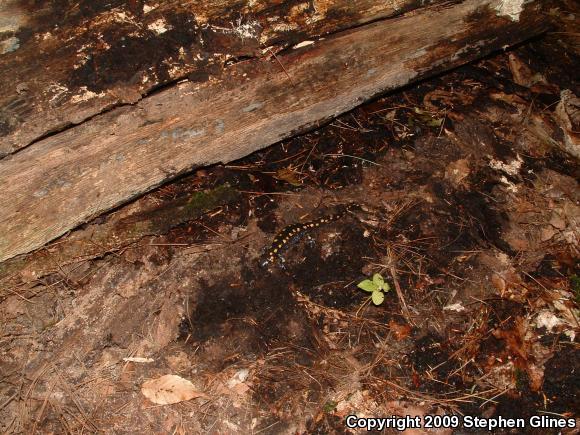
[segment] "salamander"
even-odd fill
[[[354,204],[351,204],[339,207],[336,212],[308,222],[291,224],[283,228],[275,237],[270,248],[262,258],[259,264],[263,267],[273,264],[279,259],[283,250],[292,242],[308,231],[316,228],[322,225],[336,221],[342,218],[357,205]]]

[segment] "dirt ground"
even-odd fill
[[[307,134],[280,143],[232,164],[200,169],[74,231],[37,252],[0,264],[0,430],[4,433],[356,433],[344,425],[348,415],[372,417],[442,415],[459,417],[572,419],[580,426],[580,322],[580,238],[579,139],[580,116],[578,14],[564,8],[555,11],[561,28],[521,46],[373,101]],[[288,225],[305,223],[345,210],[343,218],[306,229],[283,246],[273,262],[261,266],[274,237]],[[357,284],[379,273],[389,285],[382,304],[375,305]],[[578,429],[536,429],[528,425],[511,433],[578,433]],[[459,428],[434,431],[442,433],[491,433],[486,429]],[[167,374],[178,384],[162,387],[155,380]]]

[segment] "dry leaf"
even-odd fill
[[[567,152],[577,157],[580,157],[580,134],[578,133],[580,126],[580,99],[570,90],[563,90],[561,93],[561,100],[558,104],[555,111],[555,118],[557,122],[564,134],[564,145]]]
[[[454,185],[459,186],[470,174],[469,161],[466,159],[460,159],[449,164],[445,170],[445,178],[451,181]]]
[[[512,74],[515,83],[525,87],[530,87],[534,82],[533,73],[529,66],[524,63],[521,59],[511,52],[508,56],[509,68]]]
[[[243,396],[250,390],[250,388],[247,384],[243,383],[239,383],[230,389],[230,390],[238,395]]]
[[[463,306],[461,302],[456,302],[458,303],[448,305],[443,308],[444,310],[451,311],[461,312],[465,311],[465,307]]]
[[[395,338],[399,341],[404,339],[408,337],[410,333],[412,328],[407,324],[403,324],[403,325],[398,323],[393,320],[392,319],[389,323],[389,327],[395,336]]]
[[[143,395],[156,404],[163,405],[172,404],[193,399],[199,397],[208,397],[202,393],[198,392],[190,381],[176,375],[164,375],[159,378],[150,380],[143,383],[141,391]]]
[[[554,328],[558,327],[560,325],[564,324],[564,321],[563,321],[551,312],[548,310],[542,310],[536,318],[536,328],[540,328],[544,327],[550,333],[552,333]]]
[[[301,183],[298,177],[298,173],[290,167],[279,169],[274,177],[279,180],[284,181],[294,186],[301,186]]]
[[[529,346],[525,339],[526,328],[526,324],[523,318],[517,315],[513,329],[495,329],[492,333],[497,339],[504,340],[509,353],[513,356],[519,356],[523,361],[527,361],[529,356]]]
[[[497,273],[494,273],[491,277],[491,281],[493,285],[498,291],[500,295],[503,295],[506,289],[506,281],[502,276]]]

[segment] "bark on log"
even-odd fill
[[[537,3],[528,3],[523,10],[508,6],[510,2],[469,0],[462,3],[418,10],[408,15],[369,24],[284,53],[269,61],[260,58],[234,64],[217,76],[201,83],[185,81],[156,93],[131,106],[120,107],[60,133],[48,137],[0,161],[0,261],[39,247],[77,225],[195,167],[234,160],[348,110],[377,94],[459,65],[544,31],[545,25]]]
[[[261,56],[265,47],[274,52],[299,42],[376,20],[400,14],[423,5],[443,2],[435,0],[420,3],[415,0],[362,0],[288,1],[267,0],[252,2],[200,0],[170,0],[151,6],[141,1],[125,1],[97,2],[93,0],[82,0],[67,7],[61,2],[49,2],[43,9],[25,0],[0,2],[0,158],[21,148],[49,133],[61,130],[111,108],[126,104],[133,104],[153,90],[191,75],[198,79],[213,75],[224,63]]]

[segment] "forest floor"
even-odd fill
[[[234,163],[201,169],[73,231],[37,252],[0,264],[0,431],[10,433],[355,433],[345,426],[346,416],[456,416],[460,427],[439,432],[460,433],[464,416],[524,418],[527,427],[517,433],[577,433],[578,429],[533,429],[529,421],[533,415],[552,422],[580,417],[580,313],[580,209],[578,124],[580,117],[577,15],[560,10],[562,28],[512,49],[374,100],[309,133],[282,142]],[[342,218],[303,230],[301,239],[284,233],[275,259],[264,266],[273,238],[288,225],[305,223],[344,211]],[[357,284],[379,273],[389,286],[379,306]]]

